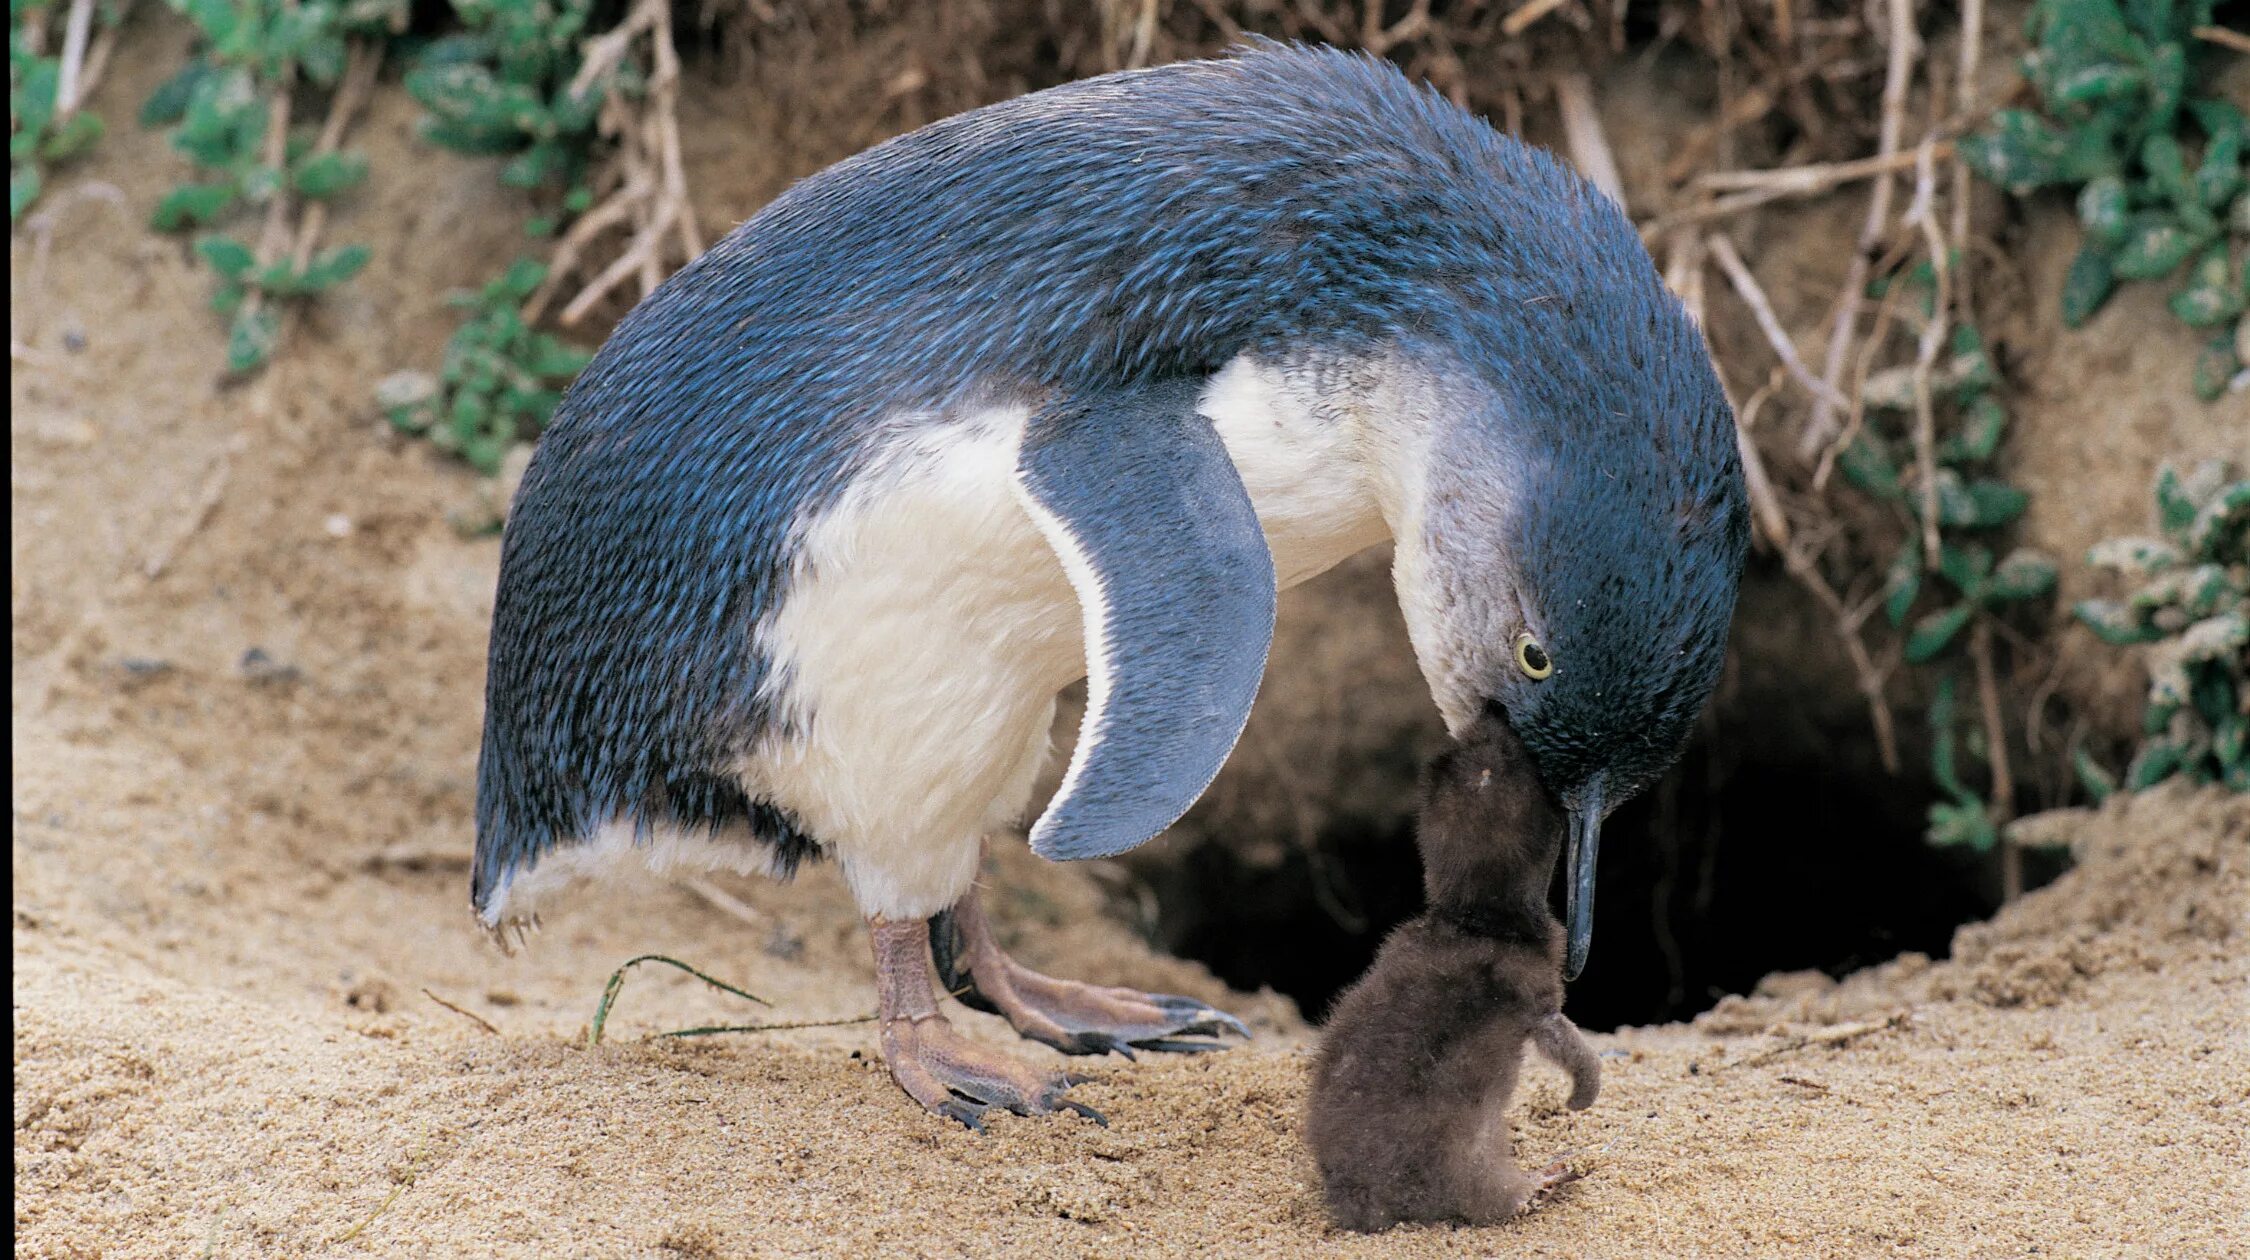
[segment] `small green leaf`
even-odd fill
[[[543,263],[527,258],[519,258],[513,262],[501,276],[486,286],[486,300],[513,306],[530,297],[546,279],[549,270]]]
[[[236,199],[236,189],[232,183],[185,184],[175,188],[161,199],[151,217],[151,226],[158,231],[174,231],[210,223],[232,206]]]
[[[1957,397],[1965,400],[1993,387],[1999,380],[1980,333],[1973,325],[1963,324],[1955,328],[1952,335],[1952,361],[1949,366],[1948,375]]]
[[[2174,201],[2175,205],[2201,204],[2190,181],[2183,151],[2177,139],[2168,132],[2157,131],[2144,138],[2139,155],[2142,166],[2158,190]]]
[[[2077,779],[2090,798],[2097,804],[2105,800],[2118,789],[2117,779],[2082,747],[2073,750],[2072,763]]]
[[[348,245],[324,251],[313,259],[303,274],[300,282],[307,292],[318,292],[342,283],[358,273],[368,263],[371,253],[365,245]]]
[[[231,280],[239,279],[255,266],[255,255],[249,247],[231,238],[223,236],[206,236],[196,242],[195,249],[222,277]]]
[[[368,168],[367,158],[357,154],[344,152],[330,152],[304,160],[290,171],[290,181],[293,188],[302,195],[314,199],[330,198],[364,181]]]
[[[2065,278],[2061,299],[2062,317],[2066,327],[2082,327],[2108,298],[2116,286],[2114,259],[2108,246],[2089,241],[2076,256]]]
[[[2034,550],[2019,548],[2008,555],[1993,572],[1989,592],[1993,599],[2009,601],[2025,601],[2044,597],[2053,591],[2058,581],[2059,567],[2054,560]]]
[[[2004,435],[2008,421],[2007,409],[1987,392],[1979,395],[1966,404],[1955,433],[1939,445],[1938,456],[1940,461],[1949,464],[1979,463],[1991,459]]]
[[[2151,90],[2149,106],[2142,116],[2168,123],[2181,105],[2185,93],[2187,77],[2186,51],[2182,42],[2162,42],[2152,48],[2145,62],[2148,71]]]
[[[2233,564],[2250,560],[2250,479],[2216,487],[2202,503],[2183,535],[2184,541],[2194,555],[2210,562]]]
[[[2129,203],[2124,179],[2110,174],[2088,182],[2080,193],[2077,204],[2079,219],[2087,233],[2090,243],[2105,248],[2115,247],[2123,242],[2127,234]]]
[[[246,306],[239,310],[232,321],[228,346],[228,369],[235,374],[245,374],[255,370],[269,360],[277,343],[280,326],[279,314],[270,303],[254,309]]]
[[[526,370],[541,379],[556,380],[567,380],[576,376],[592,360],[590,354],[547,337],[539,337],[526,361]]]
[[[284,181],[283,172],[276,168],[255,162],[243,170],[239,180],[240,192],[244,199],[254,204],[265,204],[281,191]]]
[[[2163,220],[2144,220],[2135,227],[2114,259],[2113,268],[2116,276],[2123,279],[2144,280],[2160,278],[2175,269],[2195,248],[2197,240],[2174,221]]]
[[[1975,610],[1972,605],[1965,603],[1928,614],[1917,621],[1909,634],[1904,653],[1907,661],[1916,664],[1926,663],[1945,650],[1969,622]]]
[[[1911,545],[1902,548],[1888,569],[1886,580],[1887,597],[1885,604],[1885,617],[1894,628],[1902,626],[1922,587],[1922,569],[1919,559],[1919,549]]]
[[[2063,134],[2035,114],[2024,110],[2001,110],[1993,116],[1994,130],[1961,138],[1956,151],[1979,176],[2020,195],[2062,178],[2061,169],[2067,142]]]
[[[2096,103],[2109,100],[2136,96],[2146,83],[2146,75],[2137,67],[2104,61],[2082,67],[2057,77],[2049,97],[2058,103],[2073,104]]]
[[[1988,528],[2005,524],[2021,514],[2028,505],[2028,497],[2024,492],[2002,482],[1986,479],[1964,480],[1949,469],[1941,469],[1937,483],[1939,524],[1953,527]]]
[[[1993,567],[1993,553],[1980,545],[1940,542],[1938,571],[1963,594],[1972,597],[1980,591]]]
[[[2088,549],[2086,559],[2089,564],[2132,574],[2148,575],[2173,567],[2181,562],[2182,557],[2178,548],[2164,539],[2140,537],[2116,537],[2102,540]]]
[[[58,128],[50,132],[40,143],[39,156],[47,161],[56,162],[65,161],[82,154],[93,147],[104,133],[103,121],[94,114],[82,112],[74,115]]]
[[[1998,839],[1988,806],[1981,800],[1960,802],[1935,802],[1928,807],[1927,841],[1935,846],[1964,847],[1979,853],[1991,851]]]
[[[2224,331],[2208,341],[2198,355],[2194,368],[2193,387],[2197,397],[2206,402],[2214,402],[2229,390],[2235,377],[2245,367],[2238,356],[2238,338],[2230,331]]]
[[[1876,439],[1863,430],[1839,457],[1837,466],[1849,482],[1862,491],[1876,498],[1890,500],[1899,498],[1902,494],[1899,469]]]
[[[2232,767],[2242,763],[2250,749],[2250,719],[2237,712],[2224,715],[2214,726],[2212,742],[2212,753],[2222,766]]]
[[[2162,632],[2149,624],[2139,614],[2117,601],[2103,600],[2083,600],[2073,607],[2074,615],[2103,641],[2114,646],[2129,646],[2153,641],[2162,637]]]
[[[2167,461],[2159,469],[2154,485],[2154,496],[2158,512],[2159,527],[2168,534],[2175,534],[2190,525],[2195,519],[2199,505],[2186,492],[2176,467]]]
[[[2214,212],[2221,210],[2242,186],[2244,181],[2244,135],[2237,128],[2215,136],[2208,145],[2193,177],[2193,194],[2201,205]]]
[[[2230,288],[2199,285],[2175,292],[2168,301],[2168,307],[2177,318],[2192,328],[2206,328],[2229,322],[2242,311],[2242,302]]]
[[[205,59],[198,57],[191,60],[156,89],[144,103],[139,114],[139,122],[145,128],[173,125],[183,118],[198,86],[212,73],[212,68]]]
[[[2135,793],[2146,790],[2174,773],[2180,768],[2183,758],[2181,749],[2170,741],[2160,738],[2144,743],[2127,769],[2124,785],[2126,791]]]
[[[11,165],[11,222],[19,220],[27,209],[36,202],[42,190],[42,177],[36,166],[27,162]]]

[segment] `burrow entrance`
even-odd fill
[[[1605,828],[1598,887],[1594,954],[1584,975],[1571,986],[1567,1010],[1580,1025],[1597,1030],[1686,1019],[1779,970],[1818,969],[1838,976],[1911,950],[1943,957],[1955,929],[1996,910],[1999,890],[1988,859],[1922,843],[1924,793],[1910,780],[1842,773],[1822,761],[1730,765],[1717,775],[1707,744],[1697,744],[1661,785],[1617,812]],[[1365,970],[1388,929],[1421,909],[1420,874],[1407,815],[1387,819],[1333,818],[1309,849],[1295,851],[1278,867],[1249,868],[1226,846],[1203,843],[1153,871],[1159,943],[1176,954],[1197,959],[1238,989],[1269,986],[1290,996],[1317,1022],[1337,993]]]

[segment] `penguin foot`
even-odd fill
[[[1092,1108],[1065,1097],[1068,1090],[1086,1078],[1039,1070],[962,1036],[937,1010],[930,982],[932,963],[925,924],[874,919],[870,921],[877,971],[879,1035],[885,1063],[895,1083],[928,1110],[982,1132],[985,1114],[998,1107],[1024,1116],[1069,1110],[1106,1126],[1106,1118]]]
[[[1571,1168],[1567,1162],[1558,1160],[1540,1171],[1531,1181],[1528,1195],[1517,1212],[1527,1213],[1546,1203],[1564,1186],[1584,1177],[1584,1173]]]
[[[964,1037],[940,1015],[918,1019],[884,1020],[881,1029],[882,1054],[894,1081],[927,1110],[982,1132],[985,1114],[998,1107],[1024,1116],[1070,1111],[1106,1126],[1108,1120],[1095,1109],[1065,1097],[1068,1090],[1087,1078],[1074,1075],[1041,1071]]]
[[[1073,1055],[1116,1053],[1134,1059],[1136,1049],[1183,1054],[1225,1049],[1222,1035],[1252,1036],[1240,1020],[1192,998],[1087,984],[1050,977],[1019,964],[998,946],[974,890],[948,911],[930,919],[931,950],[940,982],[966,1006],[1001,1015],[1022,1035]]]

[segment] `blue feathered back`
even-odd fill
[[[828,505],[900,430],[969,403],[1036,399],[1056,389],[1210,372],[1244,351],[1349,351],[1383,341],[1442,348],[1452,360],[1517,365],[1514,387],[1532,405],[1571,389],[1645,419],[1641,384],[1579,380],[1589,356],[1671,355],[1694,331],[1669,303],[1623,213],[1549,155],[1504,138],[1381,60],[1265,43],[1238,55],[1086,80],[943,120],[840,163],[798,183],[636,306],[567,394],[531,465],[508,522],[493,634],[479,794],[475,899],[481,909],[506,874],[615,817],[705,830],[744,822],[777,845],[784,867],[812,849],[787,816],[745,796],[726,770],[777,721],[753,632],[782,598],[794,529]],[[1539,302],[1561,292],[1579,302],[1575,317]],[[1669,343],[1642,345],[1654,326]]]

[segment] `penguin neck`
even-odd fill
[[[1394,545],[1393,577],[1400,608],[1419,664],[1448,731],[1458,737],[1475,718],[1475,691],[1461,675],[1464,657],[1449,637],[1454,611],[1435,570],[1430,527],[1430,506],[1442,496],[1462,489],[1463,469],[1441,467],[1441,452],[1449,426],[1461,424],[1471,402],[1458,380],[1450,381],[1425,358],[1395,347],[1366,361],[1352,410],[1359,456]]]

